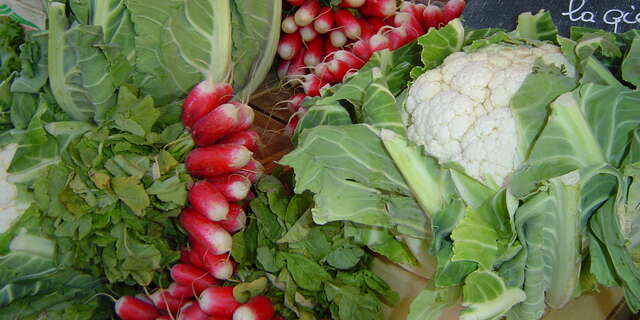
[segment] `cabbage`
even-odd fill
[[[313,191],[316,202],[312,217],[318,223],[340,220],[353,221],[363,228],[377,228],[391,233],[418,258],[418,266],[390,259],[433,279],[411,306],[410,319],[437,319],[444,309],[457,304],[462,304],[461,319],[496,319],[504,315],[517,319],[540,319],[547,308],[561,308],[574,298],[601,285],[623,287],[629,308],[635,312],[640,311],[640,195],[638,182],[640,163],[640,102],[638,58],[640,54],[640,33],[635,30],[619,35],[583,28],[572,28],[570,38],[559,37],[548,13],[521,14],[517,29],[512,32],[498,29],[466,30],[457,20],[394,52],[377,52],[362,69],[343,84],[324,90],[322,96],[304,101],[308,112],[301,120],[295,135],[296,148],[280,162],[293,167],[296,178],[296,192]],[[473,51],[498,42],[508,45],[538,45],[545,42],[556,43],[578,72],[577,78],[567,77],[561,69],[540,64],[526,79],[510,103],[518,128],[518,151],[525,158],[504,187],[488,186],[468,175],[455,163],[440,164],[396,127],[410,81],[429,69],[438,67],[448,55],[461,50]],[[380,253],[389,257],[398,254],[397,250]],[[373,106],[380,117],[369,116]],[[391,93],[396,103],[390,103],[387,92]],[[420,248],[428,247],[428,257]]]

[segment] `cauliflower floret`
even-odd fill
[[[17,192],[16,186],[6,180],[8,177],[6,173],[17,148],[17,145],[11,144],[0,150],[0,233],[5,232],[10,227],[12,223],[26,208],[16,200]]]
[[[575,74],[575,70],[564,57],[556,45],[543,45],[539,47],[492,45],[472,53],[457,52],[448,56],[440,67],[428,71],[419,77],[410,88],[406,104],[409,120],[408,133],[411,140],[426,147],[426,151],[443,163],[452,161],[460,164],[470,176],[489,184],[503,185],[508,181],[508,176],[522,163],[517,149],[516,123],[510,107],[511,100],[531,72],[537,59],[542,58],[544,62],[558,66],[564,65],[569,76]]]

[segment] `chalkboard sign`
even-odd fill
[[[467,5],[463,14],[466,27],[477,28],[497,27],[509,30],[515,29],[518,15],[523,12],[537,13],[541,8],[551,13],[554,22],[558,27],[560,34],[568,36],[570,26],[578,26],[595,28],[617,33],[621,33],[631,29],[640,29],[640,0],[467,0]]]

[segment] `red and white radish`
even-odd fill
[[[319,15],[315,20],[313,24],[314,29],[320,34],[325,34],[329,32],[333,26],[334,22],[334,17],[333,10],[329,7],[322,7]]]
[[[367,0],[359,10],[364,16],[368,17],[372,17],[385,18],[393,15],[396,11],[396,4],[395,0]]]
[[[446,3],[442,9],[443,23],[447,23],[452,20],[457,18],[461,15],[465,8],[466,4],[465,0],[451,0]]]
[[[327,62],[324,62],[317,65],[314,70],[314,74],[320,78],[323,82],[328,83],[335,83],[338,81],[329,70]],[[297,109],[296,111],[293,112],[297,112]]]
[[[213,177],[224,174],[236,171],[248,164],[253,153],[243,146],[235,144],[218,144],[213,146],[197,148],[191,151],[187,156],[185,162],[186,168],[191,175],[203,178]]]
[[[194,183],[188,193],[189,202],[190,202],[194,209],[207,218],[212,221],[219,221],[225,219],[229,211],[229,204],[224,194],[219,191],[215,184],[203,180]]]
[[[373,29],[374,33],[377,33],[380,29],[386,25],[386,24],[382,18],[378,18],[372,17],[374,18],[367,18],[366,21],[369,26]]]
[[[330,41],[332,46],[336,48],[340,48],[344,46],[347,42],[347,38],[345,34],[345,33],[340,30],[332,30],[329,35]]]
[[[392,30],[386,34],[389,40],[389,49],[391,50],[395,50],[410,42],[406,29],[403,27],[399,27],[397,28],[392,28]]]
[[[369,25],[365,19],[357,19],[361,29],[360,39],[368,40],[369,39],[376,33],[371,25]]]
[[[193,209],[189,208],[184,208],[179,218],[181,226],[186,229],[189,234],[194,240],[196,245],[200,245],[214,254],[222,254],[230,251],[232,243],[232,240],[230,234],[218,224],[209,220]]]
[[[172,295],[163,289],[159,289],[149,296],[149,297],[157,309],[164,313],[175,314],[179,311],[182,306],[187,302],[187,298],[182,298],[176,297]]]
[[[356,56],[364,61],[368,61],[372,54],[372,52],[368,41],[363,39],[363,40],[356,41],[351,48],[351,50]]]
[[[303,48],[292,60],[288,71],[287,78],[291,80],[296,80],[301,79],[301,77],[307,73],[307,68],[304,63],[304,58],[306,50]]]
[[[318,0],[306,0],[300,7],[296,12],[294,17],[297,25],[302,27],[311,24],[315,18],[319,14],[320,8],[320,4]]]
[[[279,41],[277,51],[280,57],[284,60],[290,60],[294,58],[300,51],[302,47],[302,40],[301,36],[299,32],[294,32],[294,33],[282,35]]]
[[[326,83],[322,81],[320,77],[319,77],[314,74],[308,74],[304,76],[304,80],[302,83],[303,88],[306,95],[311,97],[318,96],[320,95],[320,91],[326,84]]]
[[[231,173],[231,174],[211,178],[208,183],[221,193],[228,201],[239,201],[244,199],[248,193],[251,187],[251,181],[246,177],[244,175]]]
[[[242,207],[236,204],[232,203],[231,205],[229,214],[226,219],[220,222],[221,226],[230,233],[234,233],[239,231],[245,227],[246,223],[246,215]]]
[[[328,68],[331,73],[334,77],[340,81],[344,78],[344,76],[350,68],[348,64],[342,60],[332,59],[328,64]]]
[[[172,282],[165,292],[168,292],[171,296],[176,297],[182,299],[187,299],[192,297],[196,294],[195,293],[192,287],[186,286],[181,285],[176,282]]]
[[[197,302],[187,302],[181,309],[178,315],[177,320],[209,320],[210,316],[201,310]]]
[[[136,294],[135,298],[139,300],[147,303],[151,305],[153,305],[153,303],[149,297],[147,295],[139,293],[140,294]]]
[[[282,20],[281,28],[284,33],[291,34],[297,32],[299,28],[297,24],[296,24],[293,16],[288,16]]]
[[[324,41],[321,37],[317,37],[307,44],[307,49],[304,56],[304,62],[306,66],[311,67],[315,66],[321,62],[322,62],[322,56],[324,51],[323,47]]]
[[[193,124],[192,137],[195,143],[199,146],[207,146],[212,144],[221,138],[233,132],[237,131],[236,127],[238,126],[239,122],[238,108],[230,103],[226,103],[211,111],[197,121]]]
[[[182,121],[186,127],[191,127],[194,123],[217,107],[229,101],[233,95],[233,90],[230,84],[226,83],[213,83],[207,80],[198,83],[195,87],[193,87],[183,102]]]
[[[277,69],[277,75],[279,79],[284,80],[287,78],[288,70],[289,72],[289,67],[291,63],[291,60],[283,60],[278,64]]]
[[[183,286],[189,287],[197,294],[201,293],[205,289],[215,285],[219,282],[205,271],[192,265],[184,264],[176,264],[171,268],[170,273],[172,279],[177,283]]]
[[[305,0],[287,0],[288,3],[294,6],[299,6],[303,4]]]
[[[216,255],[209,252],[205,249],[197,245],[192,248],[191,255],[203,266],[200,266],[216,279],[225,280],[230,279],[233,274],[234,269],[235,265],[231,258],[228,254]]]
[[[335,23],[339,27],[346,37],[352,40],[356,40],[360,38],[361,33],[361,29],[360,25],[357,20],[352,14],[349,10],[344,9],[335,11],[334,15]],[[334,44],[334,46],[338,47],[339,46]]]
[[[362,6],[365,2],[365,0],[342,0],[339,5],[342,8],[358,8]]]
[[[254,184],[264,174],[265,170],[262,164],[258,161],[252,158],[246,165],[234,173],[242,175],[246,177]]]
[[[313,40],[318,37],[318,32],[313,28],[315,27],[311,24],[308,25],[300,28],[299,31],[301,38],[304,42],[309,42]]]
[[[233,320],[270,320],[274,315],[274,308],[272,303],[268,297],[262,296],[255,296],[246,303],[237,308],[233,314]]]
[[[191,261],[189,259],[189,248],[188,250],[185,246],[181,246],[180,251],[180,261],[183,263],[191,263]]]
[[[148,303],[142,301],[131,296],[123,296],[115,302],[115,311],[120,319],[125,320],[153,320],[160,316],[158,310],[152,305]]]
[[[349,51],[345,50],[339,50],[334,53],[333,58],[335,60],[340,60],[344,62],[348,65],[348,69],[353,69],[351,68],[359,69],[363,66],[365,62],[361,59],[359,58],[353,53]]]
[[[198,300],[200,308],[206,313],[210,315],[226,317],[231,317],[240,304],[235,298],[233,294],[233,287],[229,286],[218,286],[214,287],[211,287],[203,291]]]
[[[294,133],[300,118],[298,114],[295,114],[291,116],[288,122],[285,127],[285,134],[288,136],[293,136]]]
[[[232,131],[237,132],[249,129],[253,124],[255,117],[255,113],[253,109],[249,105],[236,101],[230,103],[237,107],[238,115],[238,120],[237,124]]]
[[[423,13],[423,26],[428,29],[429,28],[438,28],[442,24],[444,24],[444,20],[443,13],[440,7],[439,7],[432,4],[427,6]]]
[[[372,52],[380,51],[381,50],[388,49],[390,45],[389,37],[388,39],[385,35],[379,34],[375,34],[369,41],[369,46]]]
[[[250,130],[244,130],[232,134],[222,139],[219,143],[226,144],[237,144],[243,146],[252,152],[256,152],[259,148],[261,143],[260,140],[260,135],[256,131]]]
[[[302,93],[297,93],[299,94],[295,94],[289,98],[288,103],[288,107],[291,112],[296,112],[299,110],[302,103],[306,96],[306,95]]]

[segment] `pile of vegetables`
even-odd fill
[[[299,101],[306,96],[319,96],[322,88],[342,82],[351,76],[367,62],[373,53],[387,49],[394,50],[414,40],[432,28],[440,28],[452,20],[460,16],[465,6],[465,0],[453,0],[446,3],[434,2],[427,5],[403,0],[398,8],[395,0],[345,0],[339,1],[301,0],[292,0],[287,2],[293,6],[283,18],[281,27],[283,32],[278,47],[278,55],[282,59],[277,68],[278,76],[295,85],[301,83],[305,95],[299,94],[290,98],[289,108],[295,113],[304,112],[299,106]],[[299,120],[299,115],[295,114],[289,121],[289,132],[293,130]]]
[[[188,199],[188,187],[194,182],[183,162],[192,149],[203,142],[181,123],[185,95],[204,79],[210,83],[228,83],[238,101],[245,101],[263,80],[273,61],[279,35],[281,2],[225,1],[226,6],[208,0],[163,2],[109,0],[105,1],[80,0],[65,3],[46,2],[48,31],[28,31],[23,39],[20,29],[4,20],[0,26],[2,42],[1,116],[0,147],[4,150],[2,178],[17,191],[7,193],[14,215],[3,215],[0,245],[0,314],[13,319],[104,319],[112,317],[113,308],[104,294],[118,297],[135,294],[142,288],[165,288],[170,282],[168,270],[180,257],[179,246],[187,242],[187,235],[178,224],[178,217]],[[234,142],[256,135],[228,137]]]
[[[460,319],[541,318],[547,308],[560,308],[573,299],[600,286],[622,287],[630,310],[640,311],[640,271],[638,262],[638,187],[640,103],[640,33],[636,29],[620,35],[587,28],[572,28],[569,37],[559,36],[548,12],[520,14],[516,30],[487,29],[467,31],[458,19],[394,51],[377,51],[358,72],[343,83],[323,90],[320,96],[301,102],[306,111],[293,134],[296,149],[279,161],[295,171],[295,193],[312,193],[315,205],[310,211],[314,222],[321,225],[347,221],[361,230],[356,234],[381,234],[400,243],[392,250],[378,250],[375,240],[363,242],[369,249],[431,279],[412,304],[408,319],[436,319],[447,308],[461,305]]]

